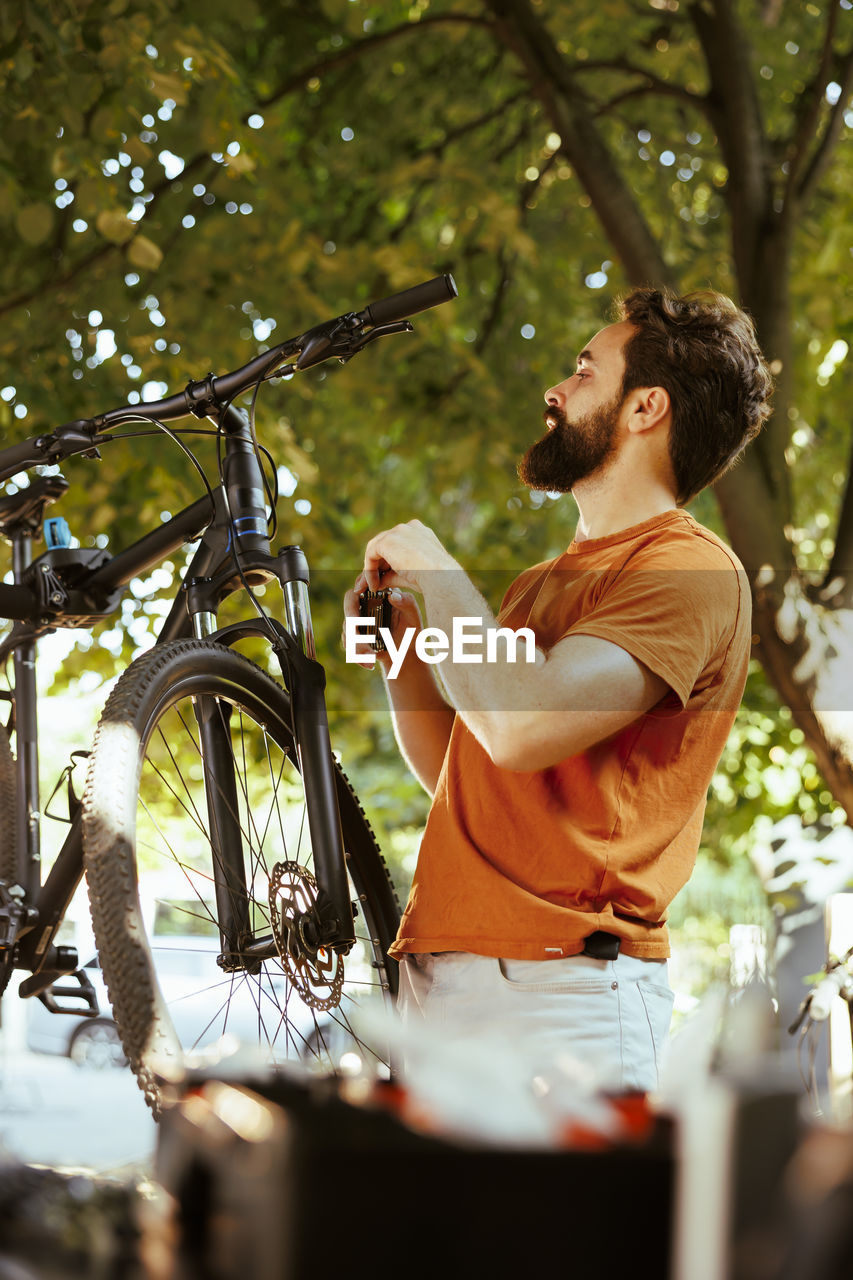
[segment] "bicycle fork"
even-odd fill
[[[317,887],[316,918],[307,924],[306,941],[311,948],[327,947],[336,952],[348,952],[356,938],[337,799],[336,781],[324,695],[325,672],[313,656],[313,634],[305,585],[301,579],[283,579],[287,629],[276,627],[280,640],[275,647],[290,694],[298,768],[302,777]],[[226,971],[245,968],[251,973],[276,950],[268,940],[256,940],[258,922],[250,920],[247,877],[255,868],[256,857],[252,851],[252,823],[248,794],[240,795],[231,736],[231,708],[222,699],[195,697],[194,706],[198,730],[213,859],[215,897],[223,950],[220,963]],[[251,619],[214,632],[195,614],[196,631],[227,645],[254,633],[270,639],[265,622]],[[300,549],[290,547],[279,558],[289,565],[306,563]],[[240,817],[241,798],[246,817],[243,823]],[[306,647],[304,651],[295,639],[301,637]]]
[[[189,573],[187,603],[196,638],[211,638],[228,645],[253,634],[273,643],[290,696],[297,765],[302,777],[317,887],[316,902],[300,923],[298,935],[308,950],[328,949],[345,955],[355,943],[355,932],[337,797],[337,785],[325,703],[325,672],[317,660],[308,593],[308,563],[300,547],[285,547],[276,557],[270,554],[257,461],[242,417],[226,413],[229,457],[228,507],[240,516],[227,522],[229,547],[232,533],[239,545],[231,548],[246,581],[278,580],[283,592],[286,628],[274,619],[259,617],[216,630],[216,610],[222,597],[240,586],[231,567],[210,576],[211,565],[220,562],[222,526],[217,520],[200,547]],[[250,919],[247,873],[255,870],[251,844],[251,814],[247,814],[248,831],[241,828],[238,787],[231,743],[230,712],[223,700],[204,697],[195,700],[211,837],[216,901],[222,945],[222,968],[256,970],[276,949],[268,934],[257,938],[258,922]],[[242,795],[245,810],[249,806],[249,795]]]

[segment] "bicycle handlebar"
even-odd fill
[[[208,375],[204,380],[189,383],[185,390],[161,400],[121,406],[89,420],[79,420],[59,426],[51,433],[29,439],[0,452],[0,483],[30,467],[81,453],[95,453],[100,434],[121,422],[142,417],[164,422],[190,415],[204,417],[215,408],[224,406],[262,379],[269,377],[290,358],[298,357],[288,371],[302,370],[329,358],[349,359],[375,337],[409,328],[405,319],[459,296],[452,275],[445,274],[372,303],[359,312],[349,312],[321,324],[258,355],[241,368],[221,376]]]
[[[237,370],[217,377],[210,375],[203,381],[189,384],[185,391],[161,401],[149,402],[142,406],[126,406],[108,412],[95,420],[102,429],[124,418],[141,414],[164,422],[191,413],[205,417],[210,408],[229,403],[261,379],[269,376],[288,359],[297,357],[291,371],[303,370],[329,358],[348,359],[382,331],[391,332],[399,331],[405,318],[452,299],[459,295],[452,276],[445,274],[370,304],[360,312],[348,312],[323,323],[262,353]]]
[[[453,276],[446,274],[437,277],[368,305],[359,315],[367,323],[377,326],[399,321],[441,304],[458,296]]]

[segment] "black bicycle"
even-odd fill
[[[119,407],[89,420],[74,421],[0,452],[0,482],[28,469],[42,470],[28,486],[0,498],[0,531],[12,546],[13,583],[0,586],[0,615],[15,622],[0,646],[0,660],[11,667],[8,732],[0,732],[0,992],[15,969],[26,971],[20,995],[39,998],[53,1011],[99,1016],[97,995],[73,947],[56,944],[56,934],[85,870],[95,939],[124,1053],[156,1115],[166,1080],[192,1053],[231,1035],[275,1064],[291,1058],[333,1072],[349,1054],[378,1071],[388,1056],[363,1035],[357,1012],[395,991],[397,973],[386,955],[400,916],[395,891],[367,819],[331,751],[324,696],[325,674],[317,658],[309,602],[307,560],[299,547],[270,548],[277,490],[254,432],[255,405],[260,385],[334,358],[344,362],[381,336],[412,330],[408,317],[457,296],[452,277],[445,275],[314,327],[220,378],[210,375],[161,401]],[[92,746],[82,800],[68,781],[69,831],[49,874],[42,879],[35,669],[37,638],[58,627],[88,628],[117,610],[127,585],[188,543],[198,543],[155,644],[126,668],[106,703]],[[154,425],[191,450],[165,422],[192,415],[210,420],[218,436],[218,476],[197,501],[119,553],[71,547],[65,523],[44,514],[69,486],[55,466],[72,455],[94,456],[129,423]],[[233,647],[248,638],[271,648],[280,682]],[[252,606],[244,620],[219,627],[216,614],[225,598],[241,590]],[[255,589],[277,579],[283,592],[284,622],[260,606]],[[33,546],[44,525],[47,549],[34,558]],[[247,410],[234,402],[252,392]]]

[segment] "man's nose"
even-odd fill
[[[546,391],[544,396],[546,403],[550,406],[558,407],[560,403],[559,396],[559,391],[558,387],[552,387],[547,390]]]

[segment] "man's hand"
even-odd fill
[[[416,519],[377,534],[368,542],[365,552],[363,575],[368,589],[375,590],[386,587],[396,587],[424,593],[429,581],[429,574],[436,570],[459,570],[460,566],[445,549],[433,531]]]

